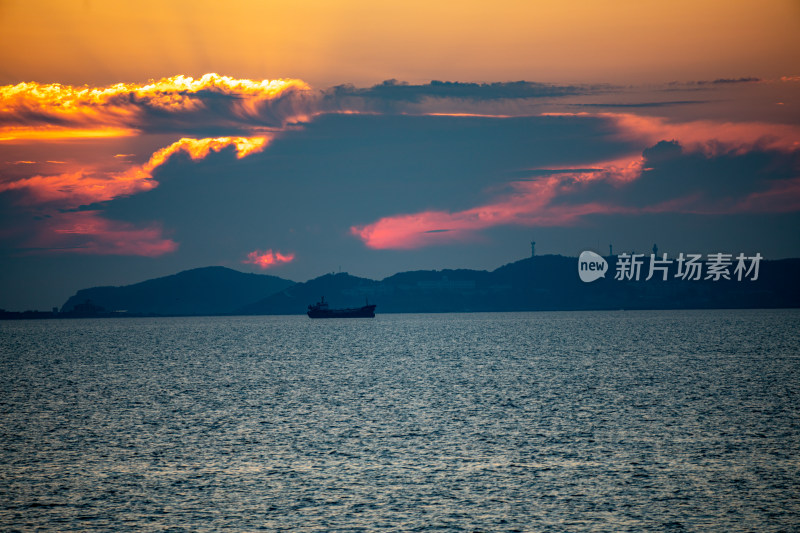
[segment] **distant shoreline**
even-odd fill
[[[308,305],[324,297],[336,308],[353,308],[374,302],[377,314],[548,311],[709,309],[767,309],[800,308],[800,259],[762,260],[759,270],[737,271],[730,262],[725,277],[711,271],[711,262],[697,261],[697,275],[688,276],[675,261],[664,267],[661,260],[651,265],[647,256],[638,264],[635,276],[621,275],[621,265],[615,265],[619,256],[597,257],[605,269],[591,273],[592,279],[582,279],[578,258],[558,255],[537,255],[506,264],[491,271],[463,269],[427,270],[400,272],[381,280],[363,278],[345,273],[327,274],[299,283],[273,276],[245,273],[223,267],[204,267],[121,287],[95,287],[79,290],[60,307],[48,311],[28,310],[19,312],[0,309],[0,320],[37,319],[264,315],[300,315],[306,313]]]
[[[746,310],[750,311],[765,310],[800,310],[800,306],[787,306],[783,307],[750,307],[664,308],[605,309],[557,309],[535,310],[487,310],[465,311],[400,311],[381,313],[376,313],[376,317],[388,315],[407,315],[486,314],[529,313],[569,313],[596,312],[613,313],[663,311],[729,311]],[[210,314],[188,315],[171,315],[112,313],[90,316],[78,316],[67,313],[58,313],[34,311],[16,312],[0,311],[0,320],[11,321],[35,320],[100,319],[171,318],[224,318],[247,317],[279,317],[284,316],[303,317],[306,313],[272,314]]]

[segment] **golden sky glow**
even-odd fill
[[[800,4],[794,0],[750,1],[653,1],[623,0],[609,3],[584,0],[557,2],[482,1],[438,2],[421,1],[379,2],[363,0],[289,2],[178,0],[167,2],[149,0],[76,2],[4,0],[0,5],[0,84],[15,84],[22,81],[104,84],[167,77],[179,72],[198,77],[206,72],[221,72],[241,78],[301,78],[318,88],[346,82],[365,85],[392,78],[415,82],[439,79],[474,81],[523,79],[550,82],[655,82],[749,75],[770,78],[795,74],[800,60]]]
[[[227,96],[230,115],[240,118],[257,115],[263,105],[292,91],[307,92],[310,88],[301,80],[260,80],[237,79],[208,72],[197,79],[180,75],[149,82],[143,85],[119,83],[103,87],[78,86],[24,82],[14,85],[0,86],[0,141],[27,139],[90,138],[132,135],[138,129],[145,128],[147,111],[155,111],[157,115],[181,113],[185,115],[205,111],[208,103],[202,99],[211,95]]]

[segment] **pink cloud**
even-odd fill
[[[283,254],[269,249],[265,251],[256,250],[249,253],[243,263],[255,265],[262,269],[265,269],[273,267],[283,263],[288,263],[294,260],[295,257],[295,253]]]
[[[7,191],[19,191],[23,194],[17,203],[21,205],[28,205],[53,204],[63,208],[72,208],[97,202],[107,201],[115,198],[149,190],[157,186],[156,182],[141,176],[124,176],[103,174],[98,175],[89,170],[82,169],[77,171],[48,176],[38,175],[0,184],[0,193]]]
[[[638,208],[621,206],[600,202],[570,203],[553,203],[557,197],[568,195],[588,182],[601,180],[619,188],[641,177],[644,161],[639,157],[588,165],[597,171],[556,173],[528,182],[515,182],[510,184],[514,192],[483,205],[457,212],[431,210],[417,213],[388,216],[369,224],[350,227],[351,234],[361,239],[368,247],[378,249],[410,249],[470,238],[479,230],[501,225],[544,226],[575,225],[587,214],[627,214],[668,212],[717,214],[755,212],[788,212],[800,209],[800,178],[773,184],[769,190],[750,194],[742,200],[724,205],[698,206],[700,196],[670,199],[658,204]],[[662,118],[620,113],[557,113],[569,116],[601,117],[611,122],[618,138],[641,143],[642,147],[652,146],[663,140],[679,142],[686,152],[699,152],[709,157],[724,153],[742,154],[754,150],[770,150],[794,152],[800,149],[800,127],[779,124],[700,121],[674,123]]]
[[[232,148],[239,159],[264,149],[271,138],[266,136],[251,137],[222,137],[198,139],[184,138],[154,152],[146,163],[134,166],[122,172],[101,172],[85,168],[48,176],[38,175],[0,183],[0,192],[16,192],[15,204],[45,217],[44,221],[35,222],[26,228],[21,227],[11,232],[7,231],[1,237],[15,236],[24,247],[53,252],[110,255],[136,255],[154,257],[177,250],[178,245],[174,240],[163,237],[161,226],[154,224],[142,228],[122,222],[107,220],[97,210],[72,212],[68,211],[79,207],[147,191],[159,186],[153,176],[154,171],[176,154],[184,153],[194,160],[203,159],[211,153]],[[33,235],[26,240],[25,234]]]
[[[653,145],[661,141],[678,141],[686,151],[700,152],[710,157],[725,152],[740,154],[756,149],[790,152],[800,149],[800,127],[792,125],[757,122],[725,122],[706,120],[683,122],[671,122],[664,118],[626,113],[549,113],[545,115],[600,117],[609,120],[616,129],[616,135],[623,139],[641,143],[643,147]]]
[[[514,192],[488,204],[457,212],[437,211],[426,211],[418,213],[385,217],[371,224],[350,227],[350,233],[362,240],[368,247],[376,249],[412,249],[455,240],[463,240],[472,237],[476,231],[500,225],[547,226],[575,225],[585,215],[601,213],[617,213],[630,212],[628,208],[593,202],[575,205],[552,205],[551,201],[559,195],[566,194],[582,183],[595,180],[604,180],[614,183],[622,184],[638,177],[642,167],[642,158],[609,162],[593,166],[598,169],[588,172],[558,173],[532,181],[520,181],[511,184]]]
[[[104,255],[129,255],[154,257],[175,251],[179,243],[164,237],[162,227],[157,222],[144,227],[137,227],[129,223],[104,219],[99,211],[80,211],[62,213],[42,223],[35,229],[36,234],[27,246],[38,252],[51,253],[74,253]]]
[[[513,192],[483,205],[457,212],[430,210],[417,213],[388,216],[369,224],[350,227],[351,234],[361,239],[366,246],[375,249],[412,249],[474,238],[479,230],[506,225],[537,227],[577,225],[587,215],[674,213],[699,214],[772,213],[800,211],[800,178],[774,182],[767,190],[754,192],[740,199],[706,203],[699,192],[684,197],[668,199],[659,203],[640,207],[619,205],[609,202],[560,203],[555,200],[581,190],[584,185],[594,181],[602,181],[614,187],[621,188],[642,176],[644,160],[640,157],[590,165],[596,171],[555,173],[536,180],[510,183]]]

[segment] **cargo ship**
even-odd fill
[[[368,304],[362,307],[358,308],[330,309],[323,296],[319,302],[313,305],[309,305],[307,315],[311,318],[374,318],[376,305],[372,305]]]

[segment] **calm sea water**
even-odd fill
[[[800,531],[800,310],[415,315],[382,315],[372,320],[310,320],[305,317],[258,317],[37,321],[0,323],[0,526],[1,530],[343,531]]]

